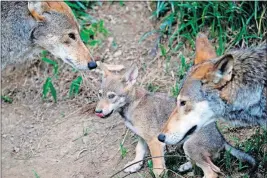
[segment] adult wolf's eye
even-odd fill
[[[180,104],[180,106],[185,106],[186,105],[186,101],[181,101]]]
[[[113,99],[115,96],[115,94],[109,94],[108,97],[109,99]]]
[[[74,40],[76,40],[75,34],[74,33],[70,33],[68,34],[69,38],[70,38]]]

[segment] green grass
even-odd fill
[[[123,159],[127,154],[128,151],[127,150],[121,142],[120,145],[120,152]]]
[[[40,177],[35,170],[32,170],[33,174],[34,172],[34,177],[36,178],[40,178]]]
[[[177,56],[181,60],[182,56],[179,55],[180,50],[186,46],[192,49],[192,53],[188,57],[192,58],[194,54],[196,35],[200,32],[209,32],[209,39],[215,39],[215,46],[217,55],[221,55],[230,49],[250,46],[255,45],[263,41],[267,33],[266,7],[266,3],[262,1],[244,1],[240,2],[234,1],[221,2],[215,1],[197,2],[191,1],[154,1],[155,8],[151,15],[151,18],[156,18],[159,23],[158,28],[152,31],[145,33],[140,39],[141,42],[151,35],[157,33],[161,39],[157,42],[161,52],[161,56],[165,57],[166,65],[165,72],[168,72],[170,56]],[[176,76],[178,80],[176,84],[172,87],[172,92],[175,97],[179,91],[178,87],[181,79],[182,79],[187,71],[188,67],[184,67],[184,63],[182,63],[183,67],[179,65]],[[190,66],[192,64],[185,64]]]
[[[263,129],[258,128],[252,136],[244,141],[245,142],[241,142],[235,138],[234,139],[235,144],[233,146],[253,156],[258,162],[258,168],[257,172],[266,176],[267,169],[266,164],[267,166],[267,158],[266,154],[267,154],[266,150],[267,142],[267,131]],[[247,163],[242,162],[230,154],[230,153],[226,151],[222,153],[221,154],[221,159],[219,159],[214,163],[217,165],[228,175],[230,175],[236,172],[239,172],[244,173],[244,177],[248,176],[246,172],[248,172],[250,167],[251,166]]]
[[[80,86],[82,82],[82,78],[83,77],[79,76],[71,82],[71,84],[69,92],[69,96],[72,97],[75,95],[77,95],[79,92]]]

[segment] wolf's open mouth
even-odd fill
[[[197,125],[194,126],[190,129],[188,131],[184,136],[180,142],[181,142],[188,136],[194,133],[197,128]]]
[[[106,115],[105,115],[101,113],[98,114],[98,112],[96,115],[102,118],[106,118],[110,116],[113,112],[113,109],[111,112]]]

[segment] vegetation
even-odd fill
[[[165,60],[165,72],[169,71],[171,57],[179,58],[179,62],[177,63],[175,76],[176,82],[171,90],[173,96],[178,96],[181,85],[180,84],[193,61],[186,60],[186,57],[192,59],[194,55],[196,35],[200,32],[208,33],[208,37],[213,40],[217,55],[221,55],[230,50],[236,48],[242,48],[264,44],[266,43],[267,28],[266,11],[266,3],[258,1],[244,1],[240,2],[234,1],[221,2],[211,1],[202,2],[172,1],[156,1],[151,3],[152,13],[151,18],[156,19],[158,28],[152,31],[145,33],[140,40],[141,42],[151,35],[156,33],[159,37],[156,42],[160,52],[161,57]],[[243,142],[236,138],[234,146],[252,154],[259,162],[259,167],[257,171],[263,175],[266,170],[266,159],[267,131],[259,128],[251,138]],[[249,166],[235,158],[227,152],[223,152],[216,163],[227,175],[231,175],[236,172],[244,172]],[[166,163],[170,169],[176,171],[180,164],[185,162],[185,158],[178,159],[175,157],[166,159]],[[151,92],[159,88],[151,83],[147,87]],[[194,167],[195,175],[200,175],[202,171]],[[185,56],[179,52],[184,50],[191,51]],[[170,177],[175,176],[171,171],[169,174]],[[244,174],[243,177],[249,177],[248,174]],[[169,153],[170,156],[177,153]]]
[[[258,1],[244,1],[240,2],[234,1],[221,2],[211,1],[202,2],[184,1],[156,1],[150,3],[153,10],[151,18],[159,20],[158,29],[145,33],[140,40],[141,41],[148,37],[150,35],[156,33],[159,35],[158,45],[162,55],[166,60],[167,71],[168,69],[168,63],[172,55],[173,56],[177,56],[180,60],[181,65],[178,67],[176,76],[178,79],[178,84],[175,84],[172,90],[174,97],[178,94],[179,90],[177,87],[179,86],[179,82],[182,78],[191,64],[190,63],[185,63],[184,56],[180,55],[179,52],[182,48],[188,48],[193,50],[189,57],[193,57],[194,53],[196,35],[201,31],[208,32],[211,39],[215,39],[214,44],[219,44],[215,46],[217,55],[221,55],[230,49],[256,45],[263,42],[265,36],[267,31],[266,8],[266,3]]]

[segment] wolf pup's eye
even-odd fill
[[[109,99],[113,99],[115,96],[115,94],[109,94],[108,97]]]
[[[186,101],[181,101],[180,104],[180,106],[185,106],[186,105]]]
[[[100,90],[98,94],[99,97],[102,97],[102,91]]]
[[[70,33],[68,34],[69,38],[70,38],[74,40],[76,40],[75,34],[74,33]]]

